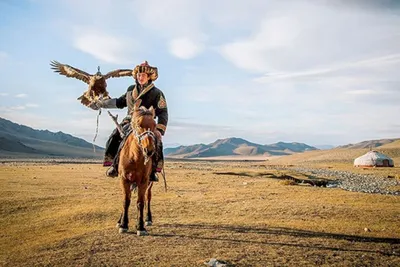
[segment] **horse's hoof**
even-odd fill
[[[152,221],[146,221],[145,224],[147,226],[152,226]]]
[[[148,232],[146,230],[140,231],[138,229],[137,234],[139,236],[147,236],[148,234]]]
[[[120,234],[125,233],[129,232],[128,231],[128,229],[126,228],[119,228],[119,232]]]

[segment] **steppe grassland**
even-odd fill
[[[160,263],[165,266],[177,265],[186,266],[202,265],[204,261],[213,257],[225,259],[234,264],[248,266],[261,266],[268,262],[276,264],[309,264],[348,265],[368,263],[377,265],[383,259],[389,264],[400,264],[399,251],[400,230],[398,226],[400,205],[399,197],[349,192],[341,190],[307,186],[289,186],[276,179],[265,178],[266,173],[282,175],[285,171],[267,170],[261,162],[211,162],[173,161],[166,164],[168,191],[164,192],[162,181],[154,187],[153,205],[154,227],[149,227],[150,237],[140,238],[133,235],[120,236],[114,227],[119,215],[122,203],[118,180],[104,177],[104,168],[94,164],[5,164],[0,166],[1,214],[0,225],[3,230],[0,235],[0,265],[84,265],[88,266],[137,264],[145,266]],[[319,168],[326,163],[328,168],[346,163],[317,162]],[[133,202],[131,216],[131,228],[134,233],[135,211]],[[143,253],[141,247],[152,248]],[[390,168],[398,175],[398,168]],[[270,160],[267,164],[277,164]]]

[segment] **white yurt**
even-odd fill
[[[389,157],[383,154],[376,151],[370,151],[365,154],[359,157],[354,160],[354,166],[359,167],[394,167],[394,163],[392,159]]]

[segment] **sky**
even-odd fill
[[[159,77],[154,84],[165,93],[170,118],[163,141],[166,147],[213,142],[219,138],[239,137],[255,143],[298,142],[314,145],[342,145],[367,140],[400,137],[400,1],[368,0],[281,0],[277,1],[259,0],[149,0],[145,1],[127,0],[0,0],[0,117],[37,129],[68,133],[104,147],[106,141],[115,126],[105,110],[100,114],[80,104],[77,99],[88,87],[82,81],[56,74],[50,68],[50,61],[55,60],[94,74],[100,65],[103,74],[118,68],[132,68],[145,60],[158,68]],[[120,97],[135,80],[129,77],[107,79],[110,97]],[[109,110],[121,119],[126,115],[127,110]]]

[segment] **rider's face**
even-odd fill
[[[148,83],[149,79],[149,77],[147,73],[138,73],[137,75],[137,79],[140,85],[144,85]]]

